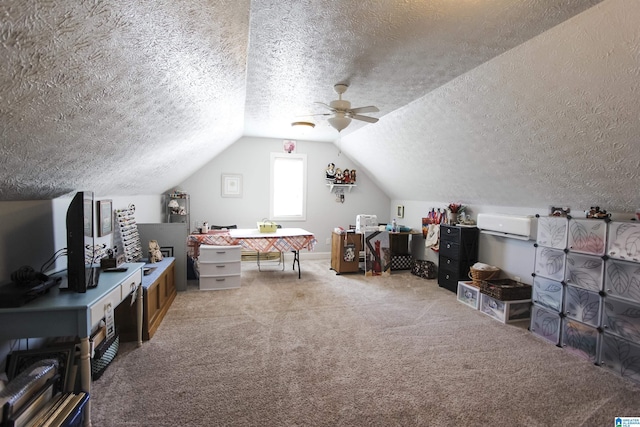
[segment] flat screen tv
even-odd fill
[[[93,211],[94,201],[93,192],[84,191],[76,193],[68,208],[66,218],[67,246],[67,261],[68,291],[83,293],[88,289],[97,286],[99,269],[94,267],[94,222]]]

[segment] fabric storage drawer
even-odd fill
[[[459,244],[449,241],[441,241],[439,250],[441,255],[445,257],[452,258],[457,258],[459,254],[460,248]]]
[[[640,383],[640,366],[637,362],[640,358],[640,345],[609,334],[605,332],[602,337],[599,360],[600,366],[611,370],[622,377],[626,377],[632,380]]]
[[[585,289],[598,292],[602,290],[604,273],[604,260],[600,257],[572,253],[568,253],[566,261],[565,283]]]
[[[444,256],[440,258],[439,265],[440,263],[439,268],[444,269],[451,271],[456,272],[459,270],[459,261],[455,259],[449,258]],[[465,279],[467,278],[466,276]]]
[[[534,335],[538,336],[555,345],[558,345],[560,341],[561,323],[561,319],[560,314],[534,304],[532,307],[531,317],[530,330]]]
[[[640,342],[640,304],[637,304],[607,296],[604,300],[604,311],[602,321],[602,325],[606,332],[636,342]]]
[[[220,276],[200,277],[199,282],[199,290],[216,290],[233,289],[240,288],[241,278],[238,274],[233,276]]]
[[[458,274],[454,272],[439,268],[438,273],[438,282],[439,286],[445,288],[449,290],[457,290]]]
[[[203,277],[218,275],[236,275],[241,273],[241,261],[233,261],[231,262],[200,262],[199,265],[200,276]]]
[[[565,293],[564,314],[568,317],[586,324],[596,327],[600,326],[601,313],[602,309],[602,298],[599,293],[572,286],[566,286]]]
[[[530,319],[531,307],[531,300],[500,301],[480,292],[480,304],[479,308],[481,312],[502,322],[503,323],[509,323],[517,321],[526,320]]]
[[[533,303],[553,310],[559,313],[562,311],[563,297],[563,285],[559,282],[536,276],[533,282],[532,297]]]
[[[537,247],[536,250],[534,270],[535,275],[558,281],[562,281],[564,279],[566,256],[563,250],[554,249],[543,247]]]
[[[601,338],[601,334],[597,328],[593,327],[565,317],[562,320],[562,328],[561,345],[568,351],[592,362],[596,363],[599,356],[599,347]]]
[[[640,304],[640,264],[610,259],[606,261],[605,290],[606,294],[620,298],[630,300]]]
[[[456,227],[447,226],[445,225],[441,225],[441,239],[444,240],[444,239],[458,241],[458,240],[460,236],[460,229]]]
[[[480,289],[476,287],[471,284],[473,282],[466,282],[458,281],[457,298],[458,301],[475,309],[479,309],[480,297]]]
[[[224,246],[202,245],[200,247],[200,253],[198,259],[201,262],[216,262],[237,261],[241,261],[241,251],[242,247],[238,245],[234,246]]]

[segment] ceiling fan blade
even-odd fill
[[[315,113],[311,114],[307,114],[294,116],[297,117],[304,117],[321,116],[329,116],[334,114],[332,113]]]
[[[375,118],[356,114],[357,115],[352,115],[350,116],[352,119],[359,120],[371,123],[375,123],[380,119]]]
[[[327,104],[326,104],[322,102],[315,102],[313,103],[318,104],[328,109],[333,112],[335,112],[335,109]]]
[[[366,113],[379,112],[379,110],[377,107],[373,106],[366,106],[364,107],[353,108],[349,110],[356,114],[361,113]]]

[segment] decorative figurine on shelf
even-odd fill
[[[329,163],[327,168],[325,172],[326,172],[326,179],[331,180],[333,181],[335,178],[336,171],[334,163]]]
[[[344,179],[343,173],[341,168],[337,168],[335,174],[335,183],[338,184],[342,184]]]
[[[355,184],[356,182],[356,170],[354,169],[352,169],[350,173],[351,179],[351,183]]]
[[[586,214],[586,218],[601,219],[605,219],[610,218],[611,214],[607,214],[606,210],[602,210],[597,206],[593,207],[591,207],[589,211]]]
[[[180,207],[179,203],[175,200],[170,200],[169,204],[168,202],[168,206],[171,210],[172,215],[173,214],[177,214],[179,213]]]
[[[160,247],[157,241],[155,240],[150,240],[149,243],[149,262],[151,263],[155,263],[161,261],[162,261],[163,257]]]
[[[350,171],[349,169],[345,169],[343,173],[343,180],[345,184],[351,184],[351,176]]]

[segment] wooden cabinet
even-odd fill
[[[142,280],[143,294],[143,340],[151,339],[161,323],[177,294],[175,283],[175,257],[167,257],[157,263],[145,265],[145,269],[150,268],[149,273],[143,276]],[[135,304],[131,304],[131,295],[127,300],[116,308],[115,313],[116,321],[121,341],[137,341],[136,318]]]
[[[457,290],[458,281],[468,280],[468,274],[472,265],[478,261],[478,242],[479,230],[475,227],[465,227],[449,225],[440,225],[440,232],[439,261],[438,282],[439,286],[447,289],[455,293]]]
[[[339,274],[359,271],[359,255],[362,248],[362,234],[352,233],[340,234],[333,232],[332,235],[331,258],[331,268]]]

